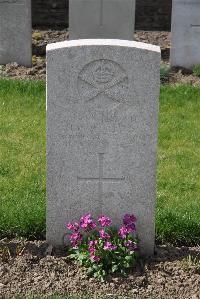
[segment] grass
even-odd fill
[[[1,195],[0,216],[0,237],[11,236],[21,236],[31,238],[43,238],[45,233],[45,86],[44,82],[28,81],[20,81],[0,80],[0,128],[1,132],[0,151],[0,191]],[[200,111],[200,88],[189,86],[162,86],[160,100],[159,137],[157,188],[157,200],[156,233],[158,242],[167,242],[177,245],[194,245],[200,243],[200,211],[199,207],[200,197]]]
[[[195,75],[197,75],[195,76],[200,77],[200,64],[198,65],[196,65],[193,69],[194,76]]]
[[[157,239],[162,242],[169,242],[175,244],[195,245],[200,243],[200,211],[199,207],[200,203],[200,119],[200,88],[196,88],[189,86],[182,86],[174,87],[166,86],[161,88],[160,105],[159,130],[159,140],[157,184],[157,219],[156,223],[157,231]]]
[[[39,237],[44,237],[45,225],[45,85],[43,82],[25,81],[16,81],[0,80],[0,105],[1,109],[0,114],[0,187],[1,200],[0,211],[0,237],[10,236]]]
[[[170,73],[171,69],[169,65],[163,64],[161,64],[160,67],[160,77],[161,83],[167,83],[169,79],[170,75]]]

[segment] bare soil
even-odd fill
[[[145,260],[143,259],[139,260],[136,267],[130,271],[127,277],[111,276],[103,283],[93,278],[89,278],[79,267],[67,259],[67,252],[63,250],[56,250],[49,247],[45,241],[30,241],[10,240],[5,239],[0,241],[0,298],[10,298],[20,294],[21,296],[36,295],[43,295],[43,296],[55,294],[80,295],[86,294],[93,298],[151,298],[155,298],[196,299],[200,299],[200,269],[184,261],[190,255],[199,259],[200,257],[200,247],[192,248],[183,247],[181,248],[165,246],[158,246],[154,257]]]
[[[46,45],[49,43],[53,43],[66,40],[68,39],[68,30],[33,30],[32,39],[33,52],[33,56],[32,60],[33,64],[31,68],[27,68],[19,65],[15,62],[8,64],[4,66],[0,64],[0,77],[4,77],[18,79],[39,79],[46,80],[46,63],[45,59],[46,51]],[[170,32],[159,31],[137,31],[135,34],[135,40],[138,41],[161,46],[162,59],[162,63],[169,65],[170,45]],[[200,86],[200,77],[194,76],[190,70],[183,69],[179,68],[175,68],[171,70],[170,75],[166,83],[174,84],[178,84],[183,83]]]

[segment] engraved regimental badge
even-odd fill
[[[128,90],[128,77],[126,73],[121,66],[117,63],[113,61],[105,59],[102,59],[91,62],[84,67],[79,74],[78,79],[78,88],[80,96],[85,98],[86,102],[90,102],[94,100],[101,95],[106,96],[110,101],[121,103],[126,102],[126,98]]]

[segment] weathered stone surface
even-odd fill
[[[154,222],[156,171],[157,120],[159,88],[160,48],[155,46],[136,42],[117,40],[80,40],[47,45],[47,195],[48,199],[47,208],[47,240],[53,245],[62,245],[62,236],[66,231],[65,222],[76,220],[89,211],[94,216],[105,214],[113,218],[113,225],[120,226],[123,214],[128,213],[134,213],[138,218],[137,228],[141,244],[142,254],[152,254],[154,249]]]
[[[196,0],[173,0],[172,21],[172,37],[171,58],[170,56],[172,66],[180,66],[188,68],[192,68],[195,65],[200,64],[200,1]]]
[[[69,35],[70,39],[79,39],[102,38],[111,38],[133,40],[134,33],[135,17],[135,0],[73,0],[69,0]]]
[[[32,28],[31,17],[31,0],[0,0],[0,64],[5,64],[13,62],[17,62],[18,64],[23,65],[28,67],[31,66],[32,54],[32,39],[31,32]]]

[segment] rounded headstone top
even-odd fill
[[[136,48],[140,49],[147,50],[160,53],[160,48],[161,47],[150,44],[133,41],[114,39],[81,39],[77,40],[74,40],[61,42],[49,44],[47,46],[47,51],[50,51],[58,49],[73,47],[86,46],[109,46],[128,47]]]

